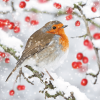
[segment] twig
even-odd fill
[[[84,37],[84,39],[87,35],[88,37],[88,34],[86,34],[81,36],[71,37],[72,38],[80,38]]]

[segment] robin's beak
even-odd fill
[[[65,28],[69,25],[65,25],[60,28]]]

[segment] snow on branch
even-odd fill
[[[0,46],[6,51],[4,52],[8,52],[12,55],[18,60],[19,57],[22,51],[22,48],[23,44],[21,40],[13,36],[12,37],[10,36],[5,32],[1,29],[0,30]]]

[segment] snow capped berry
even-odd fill
[[[82,53],[78,53],[76,57],[78,60],[82,60],[83,56],[83,54]]]
[[[81,84],[82,86],[86,86],[88,82],[88,80],[86,79],[82,79]]]
[[[16,93],[15,92],[14,90],[10,90],[9,95],[12,96]]]
[[[97,40],[98,39],[100,39],[100,33],[95,33],[93,36],[93,38]]]
[[[95,7],[91,7],[92,12],[96,12],[97,10]]]
[[[38,0],[39,3],[45,3],[49,0]]]
[[[26,16],[25,19],[26,22],[30,22],[30,17],[28,16]]]
[[[66,20],[68,20],[72,19],[72,15],[68,15],[67,17],[66,15]]]
[[[72,67],[75,69],[77,69],[78,65],[77,62],[72,62]]]
[[[21,1],[19,4],[20,9],[21,8],[25,8],[26,6],[26,5],[25,1]]]
[[[75,24],[75,26],[80,26],[80,21],[76,21]]]
[[[68,14],[72,14],[73,10],[73,8],[72,7],[68,7],[67,6],[66,11]]]
[[[85,39],[87,40],[84,40],[83,44],[86,46],[90,45],[89,44],[89,40]]]
[[[10,29],[13,29],[14,27],[14,23],[12,22],[11,21],[8,25],[9,30]]]
[[[85,64],[88,63],[88,58],[84,56],[82,60],[84,64],[85,62]]]
[[[14,33],[19,33],[20,31],[20,27],[16,26],[14,28]]]
[[[5,63],[9,63],[10,61],[10,59],[9,58],[5,58]]]
[[[55,6],[53,7],[57,7],[55,8],[59,9],[61,8],[61,4],[57,3],[52,4]]]
[[[36,25],[40,23],[36,20],[32,20],[31,23],[31,25]]]

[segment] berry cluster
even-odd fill
[[[66,9],[66,13],[70,15],[66,16],[66,20],[70,20],[74,17],[72,15],[73,9],[71,7],[67,7]]]
[[[61,4],[55,2],[53,5],[55,6],[53,7],[57,7],[55,8],[59,9],[61,8]]]
[[[30,20],[32,19],[28,16],[26,16],[25,19],[26,22],[30,22],[31,25],[38,25],[40,23],[36,20]]]
[[[9,21],[9,19],[0,19],[0,28],[4,29],[5,27],[11,30],[13,29],[14,31],[14,33],[19,33],[20,31],[20,27],[19,26],[15,26],[15,24],[14,23]]]
[[[8,53],[0,52],[0,60],[1,62],[4,57],[5,59],[5,63],[9,63],[10,61],[9,57],[10,55]]]
[[[84,57],[82,53],[78,53],[76,56],[77,60],[82,60],[82,61],[81,63],[81,61],[73,62],[72,61],[72,66],[75,70],[76,69],[82,68],[82,63],[83,61],[84,64],[87,64],[89,60],[88,59],[85,55]],[[84,86],[87,85],[88,82],[87,79],[82,79],[81,84],[82,85]]]
[[[18,85],[17,88],[17,90],[25,90],[25,86],[23,85]],[[15,92],[14,90],[10,90],[9,93],[10,96],[12,96],[16,93]]]

